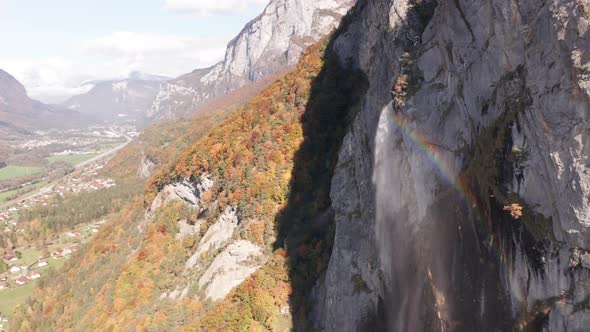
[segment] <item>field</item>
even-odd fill
[[[34,184],[18,189],[10,191],[0,193],[0,208],[2,205],[2,203],[6,202],[8,199],[18,193],[21,197],[20,193],[26,194],[31,192],[44,186],[48,183],[47,181],[43,181],[36,184]]]
[[[16,288],[0,290],[0,315],[10,318],[11,317],[16,306],[24,304],[28,297],[32,294],[39,280],[37,280]],[[17,264],[22,265],[28,265],[33,262],[35,262],[41,253],[37,249],[32,248],[22,250],[22,257]],[[38,269],[34,269],[35,271],[39,271],[42,275],[51,268],[58,270],[67,262],[67,258],[58,259],[48,258],[49,266]],[[50,247],[50,251],[54,250],[58,247],[65,247],[74,243],[69,243],[57,244]]]
[[[21,249],[20,251],[23,257],[19,260],[19,264],[24,265],[28,265],[37,260],[41,254],[39,251],[32,248],[28,248],[23,250]]]
[[[33,293],[37,281],[34,281],[22,286],[10,289],[0,290],[0,313],[4,316],[11,316],[15,307],[21,304],[25,303],[26,299]],[[18,265],[27,265],[35,261],[40,254],[39,251],[32,249],[27,249],[22,252],[22,259],[18,261]]]
[[[95,154],[81,154],[77,155],[72,155],[56,156],[52,156],[47,159],[51,163],[59,161],[62,161],[74,166],[81,163],[91,159],[96,156],[98,155]]]
[[[4,316],[12,317],[13,312],[14,308],[19,305],[25,303],[26,299],[32,294],[35,287],[36,282],[31,282],[31,283],[12,289],[8,289],[0,290],[0,313]]]
[[[14,191],[9,191],[0,193],[0,203],[4,202],[6,199],[16,193],[19,190],[12,190]]]
[[[4,168],[0,169],[0,180],[5,180],[12,179],[20,177],[27,176],[41,172],[43,169],[39,167],[14,166],[11,165]]]

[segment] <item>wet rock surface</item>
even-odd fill
[[[359,2],[349,24],[334,43],[343,64],[362,69],[371,83],[361,109],[343,144],[331,191],[336,224],[333,254],[326,275],[318,282],[315,319],[318,329],[352,331],[374,328],[398,331],[415,329],[474,330],[503,330],[512,328],[581,331],[586,323],[589,274],[587,256],[580,254],[576,268],[569,265],[573,249],[590,247],[588,216],[590,212],[588,159],[589,63],[587,52],[590,48],[588,4],[576,0],[534,1],[400,1],[381,0]],[[517,219],[503,208],[516,203],[523,215]],[[386,320],[385,326],[370,325],[376,319]],[[355,291],[355,284],[364,283],[363,292]]]

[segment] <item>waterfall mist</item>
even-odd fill
[[[400,130],[400,124],[392,122],[393,110],[391,104],[382,110],[375,142],[375,164],[373,177],[376,193],[376,236],[385,287],[385,313],[388,331],[463,331],[479,328],[489,330],[502,325],[500,317],[504,317],[503,288],[499,275],[497,257],[481,242],[486,236],[477,223],[479,218],[472,202],[468,202],[453,186],[442,179],[436,164],[438,158],[427,158],[405,130]]]

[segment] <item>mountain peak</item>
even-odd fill
[[[62,104],[66,108],[78,111],[104,121],[125,122],[132,121],[139,125],[143,124],[146,110],[150,108],[151,104],[159,90],[161,82],[170,79],[166,77],[148,74],[137,71],[131,71],[127,77],[120,79],[105,80],[88,82],[84,84],[91,87],[86,93],[78,95],[72,97]]]
[[[29,97],[23,84],[19,82],[16,78],[4,70],[0,69],[0,134],[3,135],[28,132],[26,131],[31,130],[49,128],[62,128],[74,126],[84,123],[87,120],[75,112],[69,111],[50,105],[44,104]]]
[[[169,77],[158,75],[154,75],[135,70],[130,72],[127,78],[128,79],[133,80],[154,81],[166,81],[172,79]]]
[[[252,83],[261,82],[281,70],[294,66],[306,48],[334,30],[338,26],[341,19],[356,2],[356,0],[272,0],[259,16],[245,25],[241,32],[228,43],[224,60],[209,68],[196,70],[164,84],[152,106],[148,116],[154,120],[186,117],[212,99],[221,96]]]

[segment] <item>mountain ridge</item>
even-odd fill
[[[146,113],[160,88],[161,82],[168,80],[169,78],[161,76],[145,74],[138,72],[132,72],[127,78],[108,80],[93,81],[85,84],[93,85],[88,92],[80,95],[73,96],[60,105],[64,107],[92,116],[100,121],[115,122],[132,122],[141,128],[147,124]]]
[[[39,328],[91,330],[95,328],[216,331],[506,331],[586,331],[590,323],[590,167],[589,161],[590,59],[582,50],[590,50],[590,10],[582,1],[572,0],[525,0],[505,1],[367,0],[356,3],[333,36],[308,47],[292,70],[211,128],[202,128],[177,159],[153,174],[142,196],[127,204],[73,260],[62,278],[51,278],[19,312],[13,324],[23,330]],[[221,67],[212,67],[184,80],[223,76]],[[195,96],[189,85],[168,88],[187,92],[187,101]],[[238,67],[251,78],[250,64]]]
[[[74,128],[90,123],[90,119],[77,112],[65,109],[57,105],[48,105],[36,100],[30,98],[27,93],[26,88],[13,76],[0,68],[0,131],[3,135],[12,136],[29,135],[32,131],[39,130]]]
[[[188,117],[207,101],[249,84],[263,80],[277,71],[292,67],[306,48],[336,28],[340,20],[357,0],[272,0],[259,16],[248,22],[238,35],[228,43],[224,60],[209,68],[197,69],[190,73],[183,75],[164,84],[149,111],[148,118],[155,120],[170,119]]]

